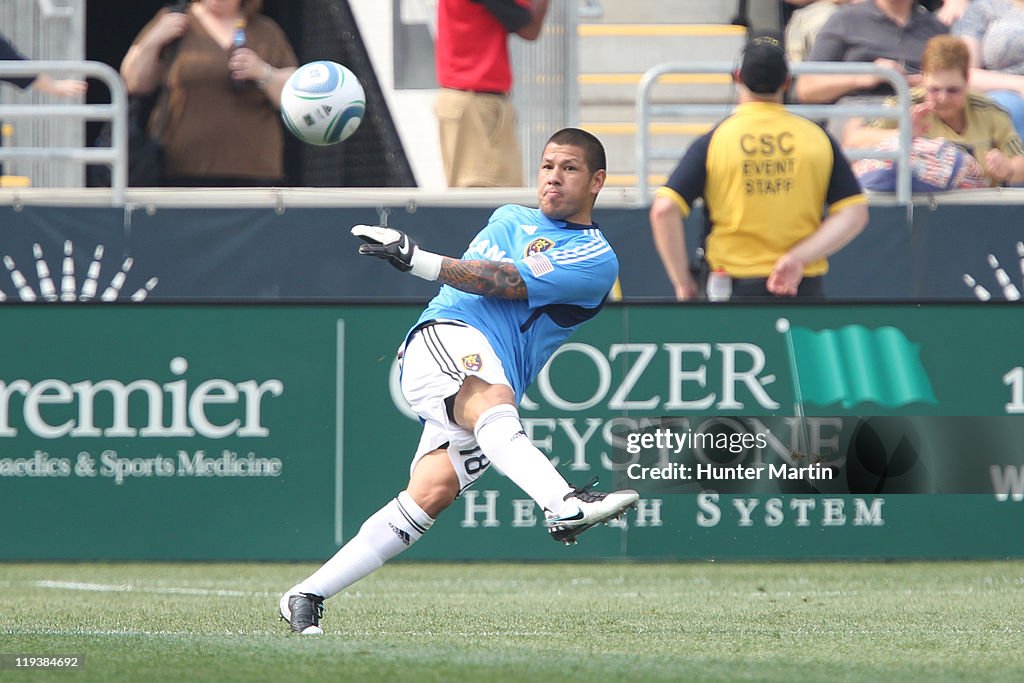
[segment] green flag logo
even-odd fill
[[[799,400],[825,405],[839,402],[846,409],[863,402],[872,402],[890,408],[916,402],[937,403],[929,378],[919,358],[920,346],[909,341],[901,330],[891,326],[869,329],[861,325],[850,325],[835,330],[827,329],[816,332],[806,328],[796,327],[784,329],[779,330],[787,332]]]

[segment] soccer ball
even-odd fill
[[[281,116],[289,131],[305,143],[323,146],[335,144],[351,136],[359,126],[365,111],[365,96],[363,88],[353,73],[342,65],[329,61],[317,61],[300,66],[287,80],[281,94]]]

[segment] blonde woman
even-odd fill
[[[964,41],[954,36],[945,35],[932,38],[926,44],[922,61],[922,85],[911,90],[912,105],[911,114],[914,138],[943,138],[957,144],[975,157],[991,185],[1024,185],[1024,144],[1016,132],[1007,113],[986,96],[969,90],[970,54]],[[872,147],[896,138],[895,119],[880,119],[866,124],[850,126],[844,139],[844,146],[854,148]],[[887,102],[895,107],[895,98]]]

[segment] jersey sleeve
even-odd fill
[[[1000,150],[1008,157],[1024,156],[1024,143],[1018,134],[1009,116],[1000,111],[1000,115],[996,118],[993,133],[993,140],[994,146]]]
[[[530,255],[515,262],[526,286],[530,309],[554,304],[567,304],[590,308],[599,306],[613,286],[618,275],[618,261],[610,245],[597,230],[587,229],[578,237],[556,248]]]
[[[4,37],[0,35],[0,60],[21,61],[28,59],[21,53]],[[22,89],[29,87],[36,79],[36,77],[5,77],[0,79]]]
[[[501,205],[489,217],[487,222],[477,233],[463,254],[461,258],[466,259],[480,259],[507,262],[514,262],[511,248],[505,246],[501,237],[502,233],[514,229],[520,218],[518,208],[513,205]]]
[[[8,41],[5,37],[0,36],[0,60],[24,60],[27,58],[15,48],[13,44]]]
[[[707,177],[707,155],[714,129],[693,142],[669,177],[665,185],[656,191],[656,196],[668,198],[677,204],[684,218],[689,215],[693,202],[704,194]]]
[[[867,199],[847,159],[834,138],[826,133],[832,148],[833,160],[832,172],[830,178],[826,198],[830,213],[855,204],[866,203]]]
[[[532,11],[528,5],[524,5],[514,0],[479,0],[485,9],[493,15],[502,25],[508,33],[514,33],[528,24],[533,18]]]

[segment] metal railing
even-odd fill
[[[593,19],[598,19],[602,18],[604,14],[604,10],[601,4],[600,0],[578,0],[577,16],[580,18]]]
[[[864,158],[895,159],[897,164],[896,202],[909,205],[911,198],[911,171],[909,162],[912,140],[909,86],[904,76],[896,70],[877,66],[871,63],[804,62],[791,65],[792,74],[863,75],[874,75],[882,78],[893,86],[899,103],[895,109],[881,104],[795,104],[786,106],[787,111],[813,119],[870,117],[899,119],[897,150],[888,151],[868,149],[844,150],[849,158]],[[655,104],[651,102],[651,91],[660,78],[668,74],[730,74],[737,66],[730,62],[669,62],[657,65],[645,72],[639,84],[636,98],[637,128],[635,152],[637,174],[638,201],[645,202],[649,199],[648,165],[652,159],[678,160],[682,151],[678,149],[649,149],[651,116],[707,116],[720,118],[734,108],[735,104]]]
[[[511,97],[516,110],[524,182],[529,186],[536,171],[536,162],[549,136],[558,129],[576,124],[579,109],[578,70],[577,8],[575,4],[558,2],[550,4],[540,39],[536,41],[512,40],[509,45],[509,52],[515,77]]]
[[[111,147],[1,147],[0,160],[35,159],[109,164],[112,170],[112,204],[119,205],[124,204],[128,167],[127,92],[118,72],[108,65],[93,61],[0,61],[0,77],[30,77],[45,73],[51,75],[71,74],[100,80],[109,88],[112,101],[108,104],[91,104],[33,103],[0,105],[0,121],[49,117],[71,117],[86,120],[112,121]]]
[[[70,18],[76,15],[76,7],[69,5],[65,5],[59,6],[54,4],[53,0],[38,0],[38,4],[43,17],[48,18]]]

